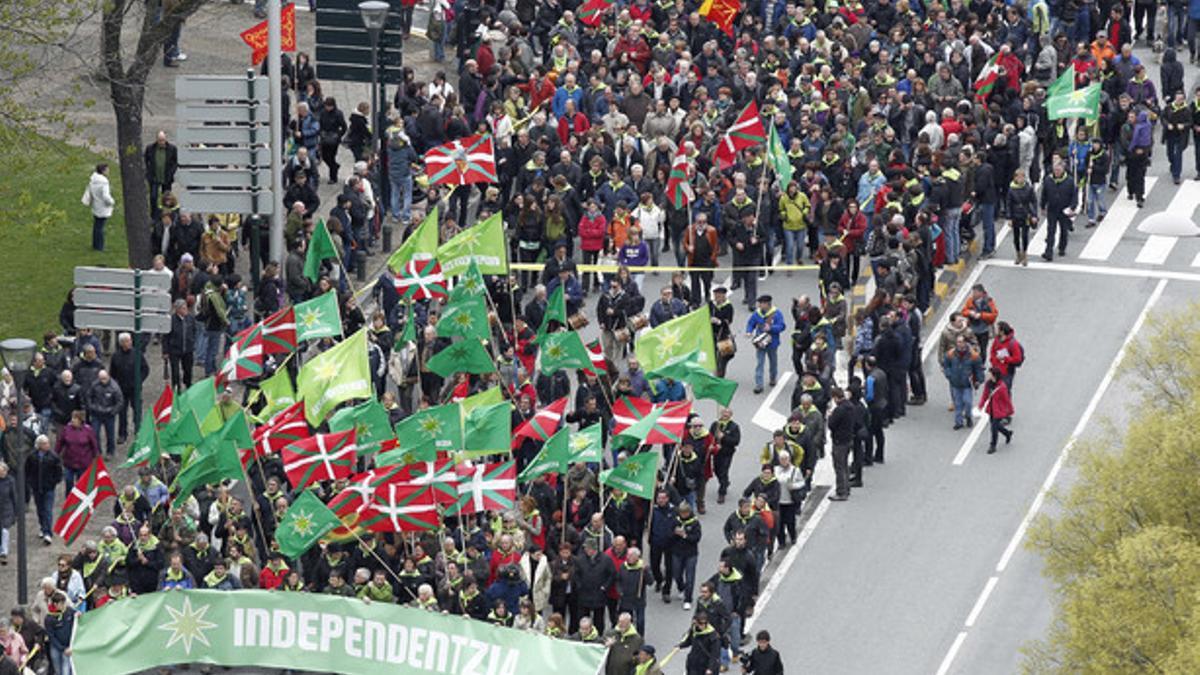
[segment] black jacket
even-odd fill
[[[782,659],[779,652],[769,645],[766,650],[761,650],[756,647],[750,651],[748,657],[743,659],[742,663],[746,673],[751,673],[755,675],[784,675],[784,669]]]
[[[717,630],[709,623],[703,632],[697,631],[694,626],[680,645],[681,648],[690,648],[686,662],[686,675],[704,675],[708,673],[718,673],[720,669],[721,637]]]
[[[164,181],[161,185],[168,186],[172,185],[178,165],[178,151],[176,146],[168,142],[165,147],[165,162]],[[156,175],[156,160],[157,142],[146,145],[143,155],[146,179],[150,184],[157,184]]]
[[[833,409],[827,420],[827,427],[830,431],[832,443],[836,445],[846,445],[852,442],[855,430],[855,421],[854,404],[848,400],[844,400]]]
[[[1055,178],[1052,173],[1043,178],[1040,202],[1041,208],[1056,214],[1066,209],[1073,209],[1076,204],[1076,192],[1075,185],[1069,174],[1065,173],[1061,178]]]
[[[576,593],[576,600],[579,607],[587,609],[606,607],[606,591],[614,581],[616,574],[612,561],[607,555],[597,552],[595,556],[590,557],[586,554],[577,556],[575,562],[574,584]]]
[[[54,421],[60,424],[65,424],[69,421],[72,411],[83,408],[82,389],[76,382],[66,386],[61,380],[55,382],[52,392],[51,408]]]
[[[56,373],[48,366],[36,371],[31,370],[27,373],[24,385],[25,389],[29,396],[35,410],[42,410],[51,407],[54,385],[56,381]]]
[[[171,318],[171,328],[164,343],[164,350],[166,354],[173,356],[182,356],[194,351],[197,326],[195,318],[192,314],[179,315],[174,313]]]
[[[26,461],[25,471],[27,498],[31,495],[42,494],[55,490],[57,486],[63,480],[63,466],[58,456],[52,452],[40,452],[34,451]]]
[[[998,200],[998,195],[995,183],[995,169],[989,161],[984,161],[977,168],[975,174],[974,196],[976,201],[980,204],[995,204]]]
[[[111,359],[109,373],[118,384],[123,394],[127,396],[131,395],[135,385],[134,368],[136,350],[132,348],[125,350],[118,347]],[[140,356],[140,379],[144,382],[148,376],[149,372],[148,362],[143,352]]]

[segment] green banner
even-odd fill
[[[152,593],[116,602],[79,617],[72,644],[74,671],[91,675],[123,675],[170,664],[194,663],[343,673],[347,675],[377,675],[382,672],[405,674],[506,675],[552,672],[592,675],[601,672],[607,651],[599,646],[575,643],[459,617],[388,604],[316,594],[247,590],[243,591],[176,591]]]

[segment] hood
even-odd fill
[[[1149,116],[1147,112],[1143,110],[1138,112],[1136,118],[1137,124],[1141,125],[1149,123]]]
[[[1163,64],[1175,63],[1177,59],[1175,50],[1173,48],[1169,48],[1164,51],[1162,60]]]
[[[106,176],[97,172],[93,172],[90,177],[90,183],[94,185],[101,184],[106,184],[110,181]]]

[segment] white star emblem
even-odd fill
[[[301,324],[306,328],[312,328],[321,322],[322,315],[319,309],[313,308],[306,308],[298,319]]]
[[[420,421],[419,426],[424,433],[431,438],[435,438],[442,432],[442,425],[441,421],[434,417],[426,417]]]
[[[208,621],[204,618],[211,605],[204,605],[193,610],[189,598],[185,596],[181,610],[177,610],[169,605],[164,606],[167,611],[172,616],[172,620],[159,626],[158,629],[172,633],[164,648],[169,649],[177,642],[183,642],[185,653],[189,655],[194,641],[202,643],[205,647],[212,647],[203,631],[216,628],[217,624]]]
[[[589,437],[584,435],[573,435],[570,441],[572,449],[577,453],[586,449],[591,446],[591,441]]]
[[[315,369],[317,378],[323,381],[328,381],[333,379],[338,373],[338,365],[332,361],[326,361],[317,365]]]
[[[303,537],[308,537],[313,529],[313,514],[301,511],[293,516],[288,524],[294,529],[296,533]]]
[[[659,340],[657,347],[657,352],[660,358],[670,355],[676,348],[682,344],[683,338],[681,331],[677,328],[664,330]]]

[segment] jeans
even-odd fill
[[[202,329],[198,320],[198,330],[196,331],[195,342],[192,354],[193,362],[198,359],[201,367],[205,367],[205,355],[207,352],[209,335],[208,331]]]
[[[391,210],[393,218],[406,222],[410,219],[411,215],[413,184],[412,174],[401,177],[390,177]]]
[[[115,435],[116,429],[116,414],[91,414],[91,422],[96,431],[98,443],[100,440],[101,431],[103,431],[104,441],[102,447],[107,455],[111,456],[115,453],[116,439]]]
[[[205,344],[205,350],[201,352],[203,360],[203,366],[206,376],[210,376],[217,371],[217,357],[223,335],[223,331],[219,330],[214,331],[210,330],[207,330],[198,332],[198,336],[202,334],[206,335]]]
[[[961,216],[961,207],[946,209],[943,228],[944,239],[946,246],[946,264],[954,264],[958,262],[961,244],[959,228],[959,223]]]
[[[1179,180],[1182,172],[1183,154],[1186,136],[1180,136],[1178,137],[1168,137],[1166,140],[1167,153],[1171,175],[1174,180]]]
[[[93,219],[92,244],[92,248],[97,251],[103,251],[105,244],[105,228],[108,218],[104,217],[94,216]]]
[[[684,601],[688,603],[692,602],[696,573],[696,568],[698,560],[698,554],[685,555],[677,558],[674,565],[675,581],[676,585],[682,593]]]
[[[8,557],[10,544],[10,533],[8,528],[0,528],[0,556]]]
[[[984,236],[982,254],[988,254],[994,251],[995,247],[995,220],[996,204],[980,204],[976,207],[979,217],[980,223],[982,224]]]
[[[650,239],[649,238],[645,239],[649,250],[649,259],[650,265],[656,267],[660,265],[661,242],[661,238]]]
[[[748,307],[753,307],[757,297],[757,280],[758,282],[757,272],[751,271],[738,271],[734,273],[735,280],[740,278],[744,294],[744,304]]]
[[[957,387],[951,386],[951,395],[955,410],[955,425],[959,426],[971,421],[971,411],[973,403],[973,389],[970,387]]]
[[[441,62],[445,60],[446,33],[448,33],[448,26],[443,31],[441,37],[437,40],[432,41],[432,57],[434,61]]]
[[[1118,185],[1121,167],[1124,161],[1124,157],[1119,145],[1115,143],[1112,147],[1113,156],[1109,179],[1109,184],[1114,186]],[[1198,167],[1200,169],[1200,160],[1197,161]]]
[[[755,384],[756,388],[763,388],[763,378],[764,362],[769,360],[770,368],[770,382],[773,387],[777,379],[778,371],[778,346],[755,350],[756,351]]]
[[[683,249],[682,242],[683,232],[683,228],[672,228],[670,239],[671,246],[675,256],[677,266],[682,267],[687,266],[686,253]]]
[[[1087,215],[1089,223],[1093,222],[1105,216],[1107,211],[1107,207],[1104,203],[1104,184],[1088,184],[1088,192]]]
[[[46,492],[33,494],[41,536],[48,536],[52,535],[52,528],[54,516],[54,509],[56,490],[50,490]],[[67,492],[75,484],[73,479],[68,485]],[[72,471],[64,467],[64,474]],[[74,472],[76,480],[81,472]]]
[[[70,657],[65,655],[65,650],[52,647],[50,649],[50,658],[54,673],[57,675],[73,675],[72,665]]]
[[[1072,30],[1072,43],[1076,43],[1080,42],[1089,43],[1092,37],[1091,32],[1091,4],[1080,4],[1076,18]]]
[[[1179,44],[1187,41],[1188,28],[1189,22],[1187,5],[1175,6],[1168,4],[1167,9],[1167,47],[1174,48]]]
[[[794,230],[784,229],[783,231],[785,251],[785,260],[786,264],[791,265],[797,264],[797,257],[802,259],[805,239],[805,229]]]

